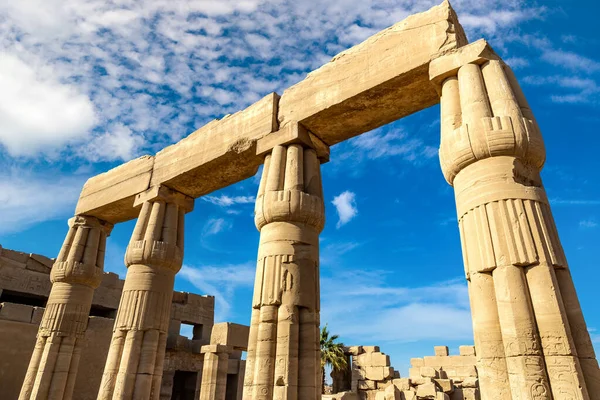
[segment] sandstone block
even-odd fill
[[[434,346],[434,352],[435,356],[449,356],[449,351],[447,346]]]
[[[45,257],[34,255],[38,258],[33,258],[34,254],[33,253],[26,263],[26,269],[47,274],[49,274],[52,266],[52,260],[48,259]],[[49,262],[49,266],[48,264],[40,261],[45,261],[48,260]]]
[[[416,393],[415,391],[401,391],[402,395],[401,399],[404,400],[417,400]]]
[[[356,361],[358,366],[365,367],[369,366],[378,367],[383,367],[390,366],[390,358],[389,356],[379,352],[371,352],[365,353],[357,356]]]
[[[411,358],[410,361],[411,366],[414,367],[420,367],[424,366],[424,360],[421,358]]]
[[[210,340],[211,344],[218,344],[227,345],[237,349],[246,350],[248,346],[249,328],[248,326],[232,323],[225,322],[216,324],[213,326]]]
[[[311,73],[302,81],[284,91],[280,101],[278,119],[281,126],[297,120],[330,146],[437,103],[439,99],[429,80],[428,63],[438,55],[466,44],[467,40],[454,12],[446,2],[423,13],[412,16],[369,38],[362,43],[337,55],[328,63]]]
[[[411,383],[413,386],[417,386],[431,383],[433,384],[434,382],[432,378],[426,377],[416,377],[414,378],[410,378],[411,382]]]
[[[464,388],[474,388],[478,387],[478,379],[475,377],[468,377],[464,379],[463,380],[461,386]]]
[[[461,356],[475,356],[475,346],[460,346],[459,348],[459,352]]]
[[[439,391],[436,395],[436,400],[450,400],[450,398],[448,394],[440,392]]]
[[[421,399],[436,399],[436,396],[438,392],[436,386],[433,382],[429,382],[418,386],[417,389],[416,393],[418,398]]]
[[[414,368],[409,368],[409,377],[412,378],[417,378],[421,377],[420,370],[421,367],[412,367]]]
[[[401,391],[406,391],[410,390],[411,386],[411,379],[409,378],[399,378],[397,379],[393,379],[393,383],[396,388]]]
[[[479,400],[480,398],[479,393],[479,389],[473,388],[464,388],[463,391],[463,399],[466,400]]]
[[[420,367],[419,372],[420,376],[431,378],[439,378],[439,374],[437,370],[435,368],[431,367]]]
[[[380,352],[380,347],[378,346],[362,346],[363,351],[366,353]]]
[[[353,356],[357,356],[363,352],[362,346],[348,346],[346,350],[348,354],[352,355]]]
[[[449,379],[434,379],[434,381],[437,386],[439,390],[445,393],[452,393],[454,389],[453,381]]]
[[[0,304],[0,319],[3,319],[21,322],[30,323],[32,319],[33,307],[31,306],[19,304],[5,302]]]
[[[245,109],[236,113],[208,123],[177,143],[167,147],[156,154],[151,186],[162,184],[187,195],[196,198],[254,175],[264,158],[256,154],[256,141],[277,130],[277,107],[279,96],[273,92]]]
[[[376,382],[375,382],[371,380],[359,380],[358,383],[358,389],[361,390],[372,390],[376,389]]]
[[[106,172],[92,177],[85,183],[76,207],[76,214],[83,214],[93,216],[112,223],[123,222],[137,217],[140,208],[133,208],[135,196],[149,188],[154,164],[154,157],[146,155],[130,161]]]
[[[29,254],[12,250],[4,248],[2,248],[0,254],[1,257],[14,261],[18,264],[22,264],[24,266],[29,258]]]
[[[382,381],[392,376],[392,368],[388,367],[365,367],[365,374],[367,379],[375,381]]]
[[[389,385],[385,390],[385,400],[401,400],[401,395],[400,391],[393,385]]]

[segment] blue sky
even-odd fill
[[[143,154],[151,154],[215,118],[242,109],[273,90],[279,93],[341,51],[413,13],[428,9],[436,2],[407,0],[372,2],[345,0],[333,2],[259,1],[177,1],[30,0],[0,3],[0,210],[0,243],[4,247],[56,257],[80,190],[87,178]],[[436,106],[332,148],[331,161],[323,167],[327,225],[321,236],[322,321],[347,344],[377,344],[392,357],[392,363],[405,374],[409,358],[432,354],[434,345],[447,344],[456,353],[458,345],[473,343],[452,188],[443,180],[436,153],[439,142],[439,110]],[[452,2],[471,42],[484,36],[516,71],[541,127],[547,148],[547,164],[542,174],[588,324],[596,343],[600,343],[600,310],[596,309],[600,251],[600,160],[598,156],[600,116],[600,41],[596,29],[600,4],[590,1],[527,2],[512,0],[459,0]],[[176,289],[216,296],[217,319],[248,324],[258,238],[252,217],[257,176],[197,200],[195,210],[187,216],[185,264],[176,281]],[[134,225],[132,221],[116,226],[108,242],[106,269],[124,276],[123,255]]]

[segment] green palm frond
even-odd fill
[[[326,324],[321,331],[320,343],[321,353],[321,367],[331,366],[333,370],[343,370],[348,367],[346,357],[344,353],[344,347],[343,343],[336,343],[339,337],[338,335],[331,335]]]

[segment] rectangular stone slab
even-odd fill
[[[167,147],[153,156],[143,156],[89,179],[84,186],[76,210],[76,214],[91,215],[112,223],[117,223],[136,218],[139,212],[139,207],[134,207],[135,196],[153,186],[164,185],[195,198],[209,193],[250,177],[255,174],[264,157],[256,154],[256,141],[277,129],[276,113],[279,96],[273,92],[246,109],[209,123],[175,144]]]
[[[446,1],[436,6],[425,12],[411,16],[334,57],[330,62],[312,72],[302,81],[284,91],[280,101],[278,118],[281,126],[293,121],[298,121],[327,144],[332,145],[383,125],[438,103],[440,98],[429,81],[429,64],[431,60],[451,50],[467,44],[467,39],[450,4]]]
[[[264,158],[256,155],[256,141],[277,129],[276,113],[279,97],[276,93],[272,93],[242,111],[211,122],[175,144],[165,148],[156,154],[151,186],[162,184],[195,198],[199,197],[254,175]]]
[[[76,215],[91,215],[112,223],[116,223],[136,218],[140,208],[133,208],[135,196],[149,188],[155,158],[151,156],[142,156],[89,179],[85,184],[76,207]]]

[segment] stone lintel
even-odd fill
[[[467,64],[482,64],[491,60],[501,60],[486,40],[481,39],[475,42],[459,48],[431,61],[429,68],[429,77],[438,92],[441,93],[441,85],[446,78],[457,75],[459,68]]]
[[[311,73],[302,81],[284,91],[279,104],[278,120],[281,127],[292,121],[298,121],[327,144],[333,145],[438,103],[440,98],[429,82],[429,64],[432,59],[468,43],[454,11],[448,2],[444,2],[427,11],[413,15],[374,35],[357,45],[337,55],[328,63]]]
[[[194,198],[188,196],[175,190],[169,188],[163,185],[157,185],[137,195],[134,202],[133,206],[138,207],[147,201],[163,201],[167,203],[174,203],[183,208],[187,212],[192,211],[194,206]]]
[[[209,353],[231,353],[233,350],[232,346],[211,344],[212,345],[205,345],[201,347],[201,352],[202,354]]]
[[[438,103],[439,95],[431,84],[429,74],[431,61],[468,43],[454,11],[448,2],[444,2],[425,12],[413,15],[336,56],[328,63],[311,73],[302,81],[286,90],[282,97],[273,92],[243,110],[208,123],[178,142],[161,150],[154,156],[144,156],[104,173],[91,178],[85,184],[76,208],[76,214],[93,216],[113,224],[136,218],[140,208],[135,206],[137,195],[153,187],[163,185],[193,198],[205,195],[253,176],[264,161],[263,154],[280,139],[270,138],[258,144],[261,139],[292,123],[300,123],[308,132],[308,139],[299,135],[292,140],[308,140],[317,151],[322,163],[328,159],[328,146],[348,139]]]
[[[248,346],[249,334],[249,326],[226,322],[218,323],[213,326],[210,341],[211,344],[216,345],[225,345],[229,346],[233,349],[246,351]]]
[[[300,144],[315,149],[318,157],[322,163],[328,162],[330,154],[329,146],[312,133],[307,130],[303,125],[296,122],[292,122],[282,127],[277,131],[269,134],[257,141],[256,154],[260,156],[264,156],[276,146],[281,145]]]
[[[133,205],[136,195],[149,188],[154,164],[154,157],[146,155],[130,161],[108,171],[90,178],[84,185],[77,204],[75,214],[93,216],[105,221],[113,223],[121,222],[136,218],[139,211]]]

